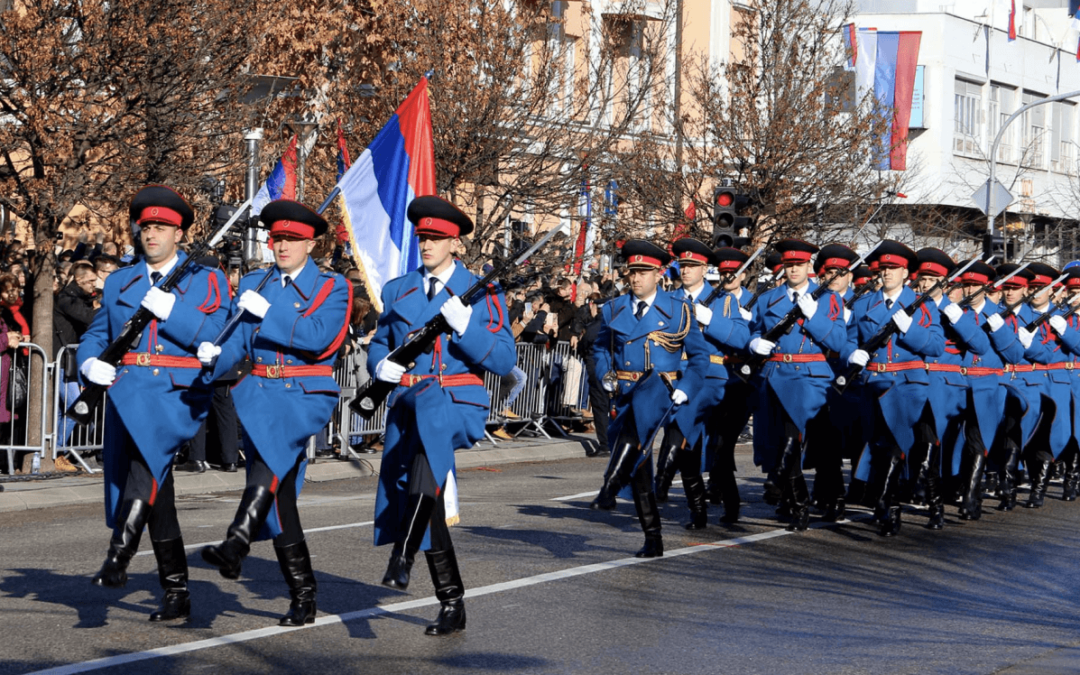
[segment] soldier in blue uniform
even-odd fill
[[[237,579],[253,540],[270,537],[291,597],[289,612],[278,621],[286,627],[315,622],[317,584],[296,503],[306,468],[305,449],[309,438],[327,424],[341,392],[333,377],[333,363],[345,337],[352,301],[352,285],[339,274],[322,272],[309,257],[317,238],[327,230],[327,221],[305,205],[291,200],[277,200],[264,207],[259,218],[269,229],[276,266],[248,274],[241,280],[233,312],[244,312],[236,329],[219,348],[208,342],[199,345],[199,360],[214,367],[203,376],[208,381],[230,371],[247,355],[253,370],[233,388],[234,405],[243,428],[248,481],[232,524],[222,544],[204,547],[201,556],[227,579]]]
[[[121,587],[127,582],[127,567],[138,546],[144,526],[148,526],[158,567],[160,582],[165,591],[162,607],[149,616],[152,622],[186,618],[190,615],[187,560],[175,509],[172,462],[179,447],[194,436],[207,415],[213,391],[197,382],[200,365],[194,354],[197,343],[220,330],[227,316],[227,281],[221,272],[190,264],[174,289],[168,293],[155,286],[187,256],[177,248],[195,215],[181,195],[166,186],[154,185],[139,190],[129,206],[130,218],[139,225],[144,259],[112,273],[105,282],[101,306],[80,343],[77,357],[84,380],[110,388],[106,407],[104,457],[106,524],[114,530],[105,563],[92,582],[98,586]],[[97,358],[119,333],[141,304],[156,316],[144,330],[135,349],[123,357],[119,370]]]
[[[1064,267],[1070,275],[1065,281],[1066,296],[1062,303],[1070,305],[1063,312],[1063,316],[1054,316],[1049,319],[1050,326],[1060,337],[1059,341],[1066,356],[1067,362],[1072,364],[1069,374],[1073,395],[1073,436],[1066,450],[1059,459],[1064,465],[1062,501],[1075,501],[1080,493],[1080,448],[1077,443],[1080,439],[1080,412],[1077,408],[1077,403],[1080,399],[1080,372],[1078,372],[1077,363],[1080,356],[1080,317],[1072,310],[1076,305],[1076,295],[1080,288],[1080,262],[1073,261]]]
[[[702,472],[709,459],[703,446],[715,447],[719,441],[721,406],[728,377],[725,354],[744,347],[748,339],[747,321],[741,314],[738,302],[730,293],[724,292],[707,305],[703,304],[713,289],[703,280],[707,265],[714,262],[721,270],[722,278],[731,275],[748,256],[740,251],[729,249],[735,253],[716,253],[701,241],[684,237],[673,244],[672,251],[678,261],[683,285],[680,291],[694,308],[695,317],[708,345],[710,362],[703,386],[692,405],[680,406],[667,426],[657,463],[656,492],[658,501],[666,501],[668,489],[676,472],[681,472],[691,518],[687,529],[704,529],[707,522],[706,496]],[[738,497],[737,487],[734,492],[736,501]],[[737,500],[733,511],[738,512]]]
[[[859,378],[864,385],[864,419],[869,425],[870,467],[860,466],[860,478],[867,479],[865,468],[869,468],[870,476],[869,495],[878,505],[874,516],[881,522],[880,536],[893,536],[899,532],[901,524],[899,481],[916,440],[915,430],[927,404],[929,379],[923,359],[943,354],[945,342],[936,304],[926,303],[912,316],[903,310],[916,301],[916,292],[905,285],[909,269],[917,267],[918,259],[914,251],[899,242],[886,240],[877,247],[874,259],[878,264],[882,278],[882,289],[856,300],[848,328],[848,341],[841,354],[843,360],[866,368]],[[899,330],[882,347],[872,354],[860,348],[891,320]]]
[[[822,520],[826,522],[838,522],[845,517],[846,508],[844,496],[843,460],[859,453],[862,445],[859,430],[858,399],[860,392],[849,388],[842,396],[830,387],[827,392],[827,405],[808,423],[806,438],[806,467],[815,467],[814,496],[817,504],[824,512]],[[816,256],[814,270],[818,279],[831,279],[829,287],[845,304],[852,296],[850,266],[860,256],[844,244],[833,243],[823,246]],[[844,369],[837,352],[828,352],[827,357],[834,374],[839,374]],[[850,316],[850,310],[844,308],[844,321]]]
[[[375,510],[375,546],[394,545],[382,583],[390,588],[407,589],[416,552],[423,549],[441,609],[436,622],[426,628],[427,635],[445,635],[466,629],[464,589],[447,523],[456,522],[456,485],[454,477],[454,450],[468,448],[483,437],[490,400],[481,380],[485,370],[504,377],[515,367],[516,353],[501,290],[491,286],[483,301],[467,307],[460,298],[477,279],[452,254],[454,245],[474,228],[471,219],[454,205],[436,196],[422,196],[412,201],[406,214],[416,229],[423,266],[386,284],[382,292],[383,307],[367,361],[375,379],[400,384],[388,400],[389,410]],[[439,336],[431,350],[406,367],[387,359],[388,354],[441,312],[453,332]]]
[[[812,256],[819,247],[797,239],[786,239],[777,243],[775,249],[781,254],[786,283],[763,294],[753,309],[750,332],[749,352],[769,357],[756,381],[758,397],[754,412],[754,460],[765,472],[774,472],[791,512],[792,519],[788,529],[792,531],[806,531],[809,519],[809,493],[802,470],[803,446],[808,423],[824,408],[832,372],[826,360],[826,351],[839,352],[846,340],[842,300],[833,291],[825,291],[818,300],[813,297],[818,285],[809,280]],[[774,342],[764,338],[765,334],[793,310],[800,316],[795,328]]]
[[[598,373],[603,373],[604,386],[612,392],[616,416],[609,428],[612,456],[600,491],[590,508],[608,510],[615,508],[617,495],[629,485],[645,539],[645,545],[636,553],[636,557],[658,557],[664,555],[660,518],[652,482],[650,448],[644,446],[663,421],[664,412],[671,406],[687,404],[691,395],[700,396],[709,365],[708,348],[695,319],[695,310],[682,297],[659,290],[657,286],[670,257],[666,251],[645,240],[630,240],[623,245],[622,254],[627,263],[627,278],[631,292],[605,303],[601,328],[594,346]],[[684,353],[687,359],[686,368],[680,371]],[[665,380],[674,387],[670,396]]]

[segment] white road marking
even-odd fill
[[[169,656],[175,656],[227,645],[237,644],[274,636],[290,631],[302,630],[408,611],[440,604],[435,596],[334,615],[326,615],[316,618],[315,622],[302,627],[286,628],[275,626],[252,630],[138,652],[118,655],[36,671],[36,675],[67,675],[92,671]],[[735,547],[792,534],[786,530],[778,529],[751,535],[666,551],[664,558],[624,558],[551,572],[467,590],[466,597],[473,598],[624,567],[632,565],[650,563],[702,552]]]
[[[363,527],[373,525],[374,521],[366,521],[362,522],[316,528],[304,529],[305,534]],[[220,544],[221,540],[185,545],[185,550],[200,549],[205,546]],[[137,556],[153,555],[153,550],[147,550],[136,553]]]
[[[561,497],[551,498],[551,501],[560,501],[558,502],[571,501],[587,497],[593,497],[598,494],[598,490],[580,493]],[[682,486],[682,480],[677,480],[672,483],[672,486]]]

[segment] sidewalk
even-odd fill
[[[102,503],[104,491],[101,472],[59,478],[0,482],[0,513],[61,506]],[[472,449],[456,452],[456,466],[461,469],[521,462],[584,458],[586,444],[596,443],[593,434],[575,434],[566,439],[531,438],[500,442],[496,447],[484,439]],[[319,482],[377,475],[381,462],[381,454],[370,454],[359,460],[320,459],[308,464],[305,481]],[[245,472],[226,473],[211,469],[203,473],[175,472],[175,490],[178,495],[199,494],[242,490],[245,483]]]

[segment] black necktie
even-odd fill
[[[292,284],[293,280],[291,276],[286,275],[284,278],[283,284],[285,288]]]
[[[429,301],[433,299],[437,292],[436,287],[438,280],[436,277],[431,277],[429,280],[429,288],[427,292],[427,298]]]
[[[891,310],[893,305],[893,300],[889,299],[886,299],[885,303],[887,310]]]
[[[792,294],[792,301],[793,305],[798,303],[799,293],[798,291],[793,291]]]
[[[635,317],[638,321],[642,318],[648,307],[648,304],[644,301],[639,301],[637,309],[635,312]]]
[[[155,271],[150,274],[150,277],[152,286],[156,286],[160,280],[163,275],[159,272]]]

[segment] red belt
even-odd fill
[[[1074,370],[1074,362],[1059,362],[1061,363],[1045,364],[1035,364],[1034,370],[1040,371],[1061,370]]]
[[[252,368],[251,374],[255,376],[270,379],[276,379],[305,376],[333,376],[333,368],[330,366],[303,365],[297,366],[267,365],[256,364]]]
[[[972,376],[982,376],[997,375],[999,376],[1003,374],[1003,370],[1001,369],[986,367],[968,367],[966,368],[961,368],[961,374]]]
[[[399,383],[401,386],[410,387],[425,380],[432,379],[437,379],[442,387],[448,387],[474,385],[483,385],[483,381],[479,376],[469,373],[464,374],[446,375],[403,375]]]
[[[925,369],[926,365],[921,361],[910,361],[906,362],[888,363],[872,362],[867,364],[866,371],[877,373],[894,372],[921,369]]]
[[[946,372],[963,373],[961,366],[955,364],[929,363],[925,363],[925,369],[929,372]]]
[[[1036,367],[1032,364],[1004,364],[1003,371],[1005,373],[1014,372],[1012,373],[1034,372]]]
[[[123,356],[121,362],[122,365],[134,365],[144,367],[149,367],[153,366],[177,368],[202,368],[202,365],[196,357],[185,357],[153,354],[152,353],[128,353]]]
[[[768,360],[773,362],[794,363],[822,362],[826,361],[825,355],[820,353],[814,354],[789,354],[788,353],[771,355]]]

